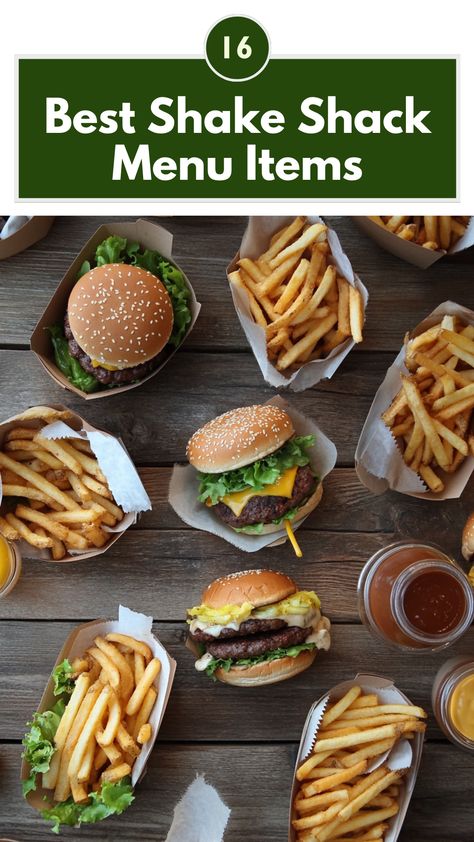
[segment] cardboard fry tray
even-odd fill
[[[452,255],[464,250],[474,244],[474,217],[472,217],[465,233],[448,252],[442,249],[434,251],[427,249],[416,243],[400,238],[395,234],[379,226],[368,217],[364,216],[352,217],[359,229],[369,236],[382,248],[400,258],[422,269],[426,269],[447,255]]]

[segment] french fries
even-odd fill
[[[405,239],[432,250],[449,250],[465,233],[470,220],[470,216],[369,216],[371,220],[381,227],[401,238]]]
[[[73,691],[64,695],[65,708],[54,736],[54,751],[47,770],[42,773],[41,782],[44,789],[51,791],[55,801],[63,802],[71,795],[76,803],[88,804],[90,794],[104,783],[114,783],[131,774],[133,766],[143,747],[153,736],[153,728],[150,719],[157,696],[156,680],[161,666],[160,659],[149,657],[146,687],[143,683],[143,676],[137,682],[120,647],[122,643],[109,641],[99,635],[84,656],[75,658],[70,665],[68,661],[64,662],[74,678]],[[127,721],[126,706],[138,689],[135,720],[138,730],[134,732]],[[150,651],[144,642],[125,636],[131,652]],[[96,676],[95,660],[98,653],[108,659],[98,679]]]
[[[419,475],[429,490],[436,494],[444,490],[444,479],[440,471],[446,474],[453,473],[473,450],[474,441],[471,435],[471,418],[474,407],[474,328],[463,324],[455,317],[447,315],[438,323],[406,342],[405,351],[405,363],[410,375],[401,375],[401,389],[382,415],[382,419],[393,435],[402,451],[404,460],[409,467]]]
[[[114,500],[106,479],[90,449],[89,444],[81,439],[50,440],[42,437],[41,430],[51,421],[70,418],[70,414],[46,407],[35,407],[19,416],[17,425],[9,430],[0,449],[0,470],[3,494],[2,513],[0,517],[0,533],[9,540],[22,539],[39,549],[49,549],[53,560],[62,560],[69,551],[85,551],[90,548],[104,546],[110,538],[104,526],[114,526],[123,519],[124,513]]]
[[[364,319],[364,304],[359,290],[340,275],[332,264],[326,225],[319,223],[311,224],[303,217],[299,217],[273,236],[268,249],[255,260],[243,257],[238,261],[239,268],[229,275],[230,282],[246,292],[252,319],[265,330],[268,356],[282,373],[286,374],[299,367],[306,361],[326,356],[351,336],[355,342],[361,342]]]
[[[383,840],[388,826],[385,820],[398,813],[400,791],[404,770],[391,771],[386,755],[401,737],[407,738],[425,730],[426,712],[420,707],[402,704],[380,704],[376,694],[363,694],[360,687],[354,686],[346,694],[327,709],[322,719],[312,751],[296,771],[298,788],[294,801],[294,818],[292,822],[298,842],[341,842],[345,840]]]

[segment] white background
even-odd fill
[[[410,204],[410,212],[474,213],[473,101],[474,58],[471,0],[396,3],[379,0],[334,0],[324,3],[313,0],[301,0],[297,3],[251,2],[243,0],[237,4],[222,0],[160,2],[154,0],[3,0],[0,12],[0,86],[1,108],[0,155],[0,213],[139,214],[262,214],[279,212],[276,203],[244,201],[170,202],[42,202],[14,203],[15,187],[15,112],[14,91],[15,55],[118,55],[177,55],[202,56],[207,31],[219,19],[230,14],[247,14],[259,20],[270,34],[272,56],[295,55],[439,55],[460,56],[459,85],[460,136],[458,146],[458,174],[460,203],[419,202]],[[279,206],[282,213],[345,213],[406,212],[406,203],[324,201],[316,199],[310,202],[287,201]],[[403,92],[410,93],[409,79],[400,78]],[[164,92],[157,78],[157,95]],[[276,91],[274,107],[278,108],[278,96]],[[437,175],[435,170],[431,175],[435,183]]]

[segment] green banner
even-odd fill
[[[271,59],[251,78],[234,81],[224,78],[203,59],[131,59],[19,58],[18,119],[18,194],[21,199],[111,198],[136,199],[260,198],[265,199],[456,198],[456,60],[451,58],[413,59]],[[244,60],[246,44],[243,38],[238,47]],[[230,51],[233,45],[228,40],[222,49]]]

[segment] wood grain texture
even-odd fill
[[[194,669],[194,656],[185,648],[187,628],[185,622],[177,623],[156,623],[153,630],[178,663],[173,693],[158,740],[171,741],[176,739],[194,742],[250,741],[255,742],[299,741],[306,714],[314,700],[341,681],[341,665],[344,664],[344,678],[353,678],[357,672],[385,674],[406,692],[415,704],[425,705],[430,715],[428,737],[440,739],[442,735],[431,713],[429,702],[433,675],[446,658],[445,652],[430,657],[430,670],[426,670],[426,656],[417,654],[407,655],[372,638],[364,627],[340,624],[333,624],[331,651],[319,653],[313,666],[289,682],[258,688],[236,688],[213,681]],[[2,715],[0,723],[0,739],[22,739],[25,723],[36,708],[58,653],[67,636],[78,622],[33,622],[1,621],[0,626],[0,672],[2,676]],[[474,629],[452,649],[452,655],[470,655],[474,646]]]
[[[287,842],[288,804],[296,750],[296,744],[247,745],[241,744],[157,745],[151,756],[146,775],[136,790],[136,801],[122,816],[94,825],[85,825],[78,831],[67,828],[61,832],[61,838],[84,842],[114,842],[118,840],[152,842],[164,839],[171,823],[174,805],[197,773],[205,772],[207,780],[217,788],[222,798],[232,811],[225,838],[237,842]],[[474,756],[460,752],[449,744],[426,743],[419,778],[399,842],[465,842],[472,839],[472,811],[469,807],[472,795],[472,778],[474,774]],[[48,842],[52,837],[49,828],[32,808],[21,801],[18,773],[20,762],[20,746],[9,745],[2,748],[2,805],[1,832],[20,842]],[[245,729],[245,713],[242,714],[241,729]]]
[[[431,681],[448,654],[408,656],[373,639],[359,621],[356,596],[358,574],[367,558],[378,548],[405,537],[436,542],[458,559],[463,522],[474,507],[474,484],[470,482],[461,499],[432,504],[389,492],[376,498],[359,483],[353,465],[354,450],[371,401],[407,330],[447,297],[471,307],[474,248],[422,271],[379,249],[348,217],[329,218],[354,266],[371,293],[364,342],[348,356],[332,379],[289,398],[296,407],[314,418],[338,446],[338,468],[326,479],[323,502],[300,529],[304,558],[297,561],[287,546],[269,548],[256,555],[243,553],[215,536],[189,529],[171,510],[166,499],[172,463],[184,460],[186,440],[202,422],[231,407],[265,401],[275,393],[266,385],[237,320],[224,272],[239,245],[246,223],[245,217],[153,217],[174,233],[174,257],[188,274],[203,308],[193,333],[165,370],[133,392],[88,404],[56,385],[27,350],[31,331],[72,259],[103,218],[60,217],[45,240],[22,254],[0,263],[0,381],[3,418],[36,403],[64,402],[94,423],[121,436],[138,467],[154,507],[108,551],[95,559],[66,565],[25,560],[22,580],[8,598],[0,601],[0,776],[0,834],[25,842],[42,842],[52,835],[21,798],[18,781],[21,739],[26,721],[34,711],[59,648],[70,629],[83,620],[116,615],[119,602],[154,616],[155,630],[178,663],[176,682],[157,746],[133,807],[117,820],[81,829],[80,839],[125,842],[164,839],[171,822],[173,806],[198,770],[206,773],[233,811],[224,842],[286,842],[288,798],[297,743],[309,705],[330,686],[363,670],[391,676],[413,701],[430,709]],[[332,651],[320,655],[312,668],[291,681],[256,691],[217,685],[195,671],[191,654],[184,648],[186,608],[199,601],[202,589],[215,577],[256,565],[274,567],[293,576],[301,588],[316,589],[334,625]],[[474,817],[470,794],[474,757],[446,743],[431,716],[422,767],[400,842],[471,842]],[[473,654],[473,630],[449,654]],[[64,831],[64,838],[79,839],[74,829]]]

